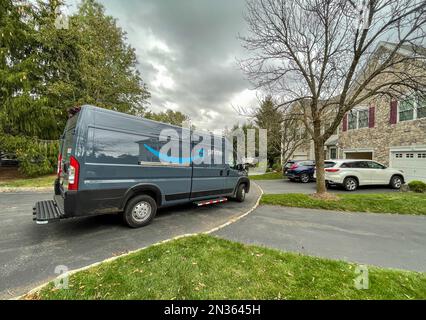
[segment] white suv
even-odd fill
[[[343,186],[348,191],[355,191],[359,186],[368,185],[388,185],[395,189],[399,189],[404,183],[404,176],[402,171],[390,168],[387,167],[377,162],[369,160],[350,160],[347,159],[343,160],[328,160],[325,166],[325,179],[328,185],[336,185]],[[314,176],[316,178],[316,171]]]

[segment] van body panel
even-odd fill
[[[211,141],[191,141],[191,132],[186,129],[117,112],[86,105],[81,107],[81,111],[69,120],[61,138],[61,171],[55,184],[55,200],[64,210],[66,217],[84,216],[119,212],[124,210],[128,200],[142,192],[151,194],[155,199],[159,207],[167,206],[221,196],[234,196],[240,177],[247,174],[231,167],[225,160],[225,153],[217,148],[226,146],[224,138],[211,135]],[[68,190],[70,158],[71,156],[79,162],[78,191]],[[171,154],[161,154],[161,148],[171,140],[179,144],[179,162],[163,163],[160,157],[174,159]],[[175,137],[159,138],[161,131],[172,129],[179,134]],[[194,151],[189,158],[183,156],[186,147]],[[212,159],[206,163],[196,163],[201,159]]]

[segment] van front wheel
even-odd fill
[[[137,228],[142,227],[148,225],[152,221],[156,214],[157,206],[155,200],[151,197],[147,195],[141,195],[133,198],[129,201],[126,207],[123,217],[125,222],[129,227],[133,228]]]
[[[245,200],[246,192],[246,188],[244,184],[240,184],[238,187],[237,194],[236,192],[236,197],[235,199],[239,202],[243,202]]]

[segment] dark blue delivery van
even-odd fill
[[[54,200],[37,202],[33,209],[34,219],[38,224],[43,224],[61,219],[115,213],[120,213],[128,226],[136,228],[149,224],[156,215],[157,208],[204,200],[230,198],[243,202],[250,188],[250,183],[243,165],[235,163],[232,145],[226,138],[158,122],[92,106],[87,105],[73,110],[61,139],[60,153],[58,157],[58,177],[55,183]],[[169,151],[163,152],[167,144],[174,146]]]

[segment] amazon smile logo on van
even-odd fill
[[[198,153],[199,154],[194,157],[178,157],[168,156],[168,155],[164,153],[154,149],[148,145],[144,143],[144,147],[151,153],[157,157],[158,157],[161,162],[175,164],[189,164],[196,160],[201,162],[204,158],[204,149],[200,149]]]

